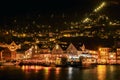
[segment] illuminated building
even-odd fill
[[[120,64],[120,48],[117,48],[117,50],[116,54],[117,52],[116,57],[117,61],[115,62],[118,64]]]
[[[15,60],[16,58],[16,50],[21,48],[21,46],[16,44],[14,41],[10,44],[4,44],[0,45],[0,47],[1,47],[5,48],[2,53],[2,58],[6,60],[8,59],[9,60]]]
[[[89,54],[91,55],[91,63],[97,63],[98,57],[98,52],[94,50],[89,50]]]
[[[12,58],[11,59],[12,55],[11,57],[11,51],[7,48],[5,48],[2,52],[2,60],[11,60]]]
[[[0,60],[2,60],[2,51],[0,51]]]
[[[71,43],[66,50],[68,55],[78,55],[77,52],[77,50],[75,46]]]
[[[63,49],[59,46],[61,45],[56,44],[52,50],[52,54],[59,54],[57,55],[63,54]]]
[[[16,56],[16,60],[20,60],[24,59],[24,54],[23,53],[19,53],[17,52]]]
[[[71,43],[66,50],[67,54],[69,58],[68,60],[71,61],[78,61],[79,59],[79,57],[77,51],[78,51],[76,47]]]
[[[51,52],[52,59],[57,63],[61,62],[60,61],[60,58],[64,56],[65,55],[63,50],[61,46],[58,44],[56,44],[53,48]]]
[[[71,30],[64,30],[60,32],[61,36],[64,37],[78,37],[80,32],[79,30],[73,29]]]
[[[25,50],[25,54],[24,58],[27,59],[32,58],[33,54],[32,51],[32,47],[26,51]]]
[[[99,53],[98,60],[98,64],[108,64],[109,62],[109,54],[110,48],[104,47],[100,48],[99,49]]]
[[[114,52],[110,52],[109,55],[109,64],[116,64],[116,53]]]
[[[81,47],[80,44],[77,49],[72,43],[68,46],[68,47],[66,51],[67,51],[68,59],[68,61],[72,63],[73,62],[80,62],[81,59],[83,65],[94,63],[96,63],[96,58],[92,57],[91,53],[89,53],[89,50],[85,48],[85,47],[84,43]],[[95,60],[93,63],[94,58]]]

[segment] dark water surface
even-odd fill
[[[99,65],[93,68],[87,68],[85,69],[75,68],[70,67],[66,68],[54,67],[50,67],[34,66],[0,66],[0,80],[120,80],[120,65],[115,66],[115,65]]]

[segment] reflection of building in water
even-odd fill
[[[99,65],[97,68],[97,70],[98,80],[105,80],[106,78],[106,66],[104,65]]]
[[[74,68],[70,67],[68,69],[68,76],[69,80],[71,80],[72,79],[73,69]]]

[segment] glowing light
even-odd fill
[[[59,49],[59,45],[56,45],[56,49]]]
[[[100,51],[103,49],[99,48],[99,52]]]
[[[91,19],[89,18],[85,18],[83,21],[83,23],[89,22]]]
[[[10,51],[14,51],[18,49],[20,49],[21,46],[19,45],[15,45],[17,44],[13,41],[10,45],[6,45],[6,47],[8,47]]]
[[[60,72],[60,68],[56,68],[56,74],[59,74]]]
[[[72,35],[68,34],[64,34],[63,36],[66,37],[70,37]]]
[[[55,41],[55,39],[54,38],[50,38],[50,41]]]
[[[35,71],[36,73],[40,71],[38,70],[40,70],[44,67],[39,66],[35,66]]]
[[[31,66],[30,69],[35,69],[35,66]]]
[[[70,59],[73,57],[69,56]]]
[[[51,67],[46,67],[44,68],[45,74],[45,80],[49,80],[48,79],[50,72]]]
[[[109,56],[112,58],[115,56],[111,55]]]
[[[97,70],[98,80],[104,80],[106,75],[106,66],[102,65],[101,65],[97,67]]]
[[[72,71],[73,73],[72,68],[73,67],[69,67],[68,70],[68,76],[69,80],[71,80],[72,76]]]
[[[97,12],[101,10],[106,4],[106,2],[102,2],[100,6],[99,6],[93,11],[96,12]]]

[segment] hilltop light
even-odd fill
[[[91,18],[85,18],[83,22],[85,23],[91,20],[89,19]]]
[[[93,12],[97,12],[96,13],[102,9],[106,4],[106,2],[102,2],[96,9],[95,8]],[[88,17],[86,17],[83,21],[83,23],[87,23],[88,22],[92,20]]]
[[[93,11],[96,12],[97,12],[101,10],[106,4],[106,2],[102,2],[100,6],[99,6]]]

